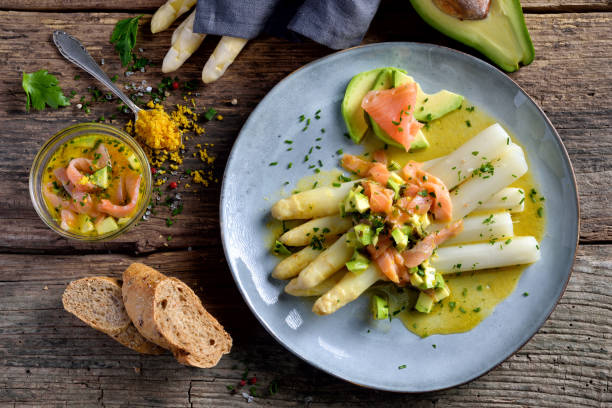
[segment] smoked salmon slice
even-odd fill
[[[377,162],[372,164],[372,165],[368,171],[368,176],[375,181],[384,186],[386,186],[390,175],[390,173],[386,165],[382,163]]]
[[[368,196],[370,205],[370,210],[375,213],[390,213],[392,208],[394,195],[394,191],[383,187],[379,184],[374,182],[367,181],[363,183],[365,195]]]
[[[130,200],[126,205],[119,205],[113,204],[109,199],[102,199],[98,205],[98,211],[99,211],[117,218],[128,216],[133,212],[137,205],[141,180],[141,176],[130,172],[125,178],[125,188]]]
[[[368,172],[373,163],[367,161],[362,159],[357,156],[349,154],[344,154],[341,160],[341,164],[344,169],[356,175],[365,176]]]
[[[402,145],[408,151],[412,142],[423,125],[414,119],[413,112],[416,103],[417,89],[415,82],[389,89],[369,91],[363,99],[361,106],[380,127],[388,134],[390,138]]]
[[[432,256],[433,252],[437,246],[459,233],[463,228],[463,221],[459,220],[454,223],[449,225],[440,231],[429,234],[412,248],[401,253],[404,259],[404,265],[408,268],[416,267]]]

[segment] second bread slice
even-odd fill
[[[168,277],[143,264],[134,263],[124,272],[123,299],[128,314],[141,334],[152,342],[171,350],[180,363],[204,368],[215,366],[222,356],[230,351],[233,340],[215,318],[206,311],[197,295],[184,283],[177,279]]]

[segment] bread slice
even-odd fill
[[[233,340],[215,318],[206,311],[197,295],[183,282],[175,278],[170,278],[145,265],[137,263],[131,265],[124,273],[123,299],[128,313],[143,336],[156,343],[167,345],[177,359],[182,364],[205,368],[215,366],[222,356],[230,351]]]
[[[90,326],[110,336],[122,344],[138,352],[148,354],[161,354],[165,351],[140,335],[133,325],[124,308],[121,296],[121,283],[116,279],[105,277],[89,277],[70,282],[63,294],[62,300],[65,310],[71,313]]]
[[[170,345],[157,329],[154,317],[154,305],[155,291],[159,282],[168,278],[154,269],[140,263],[133,263],[123,272],[123,283],[122,292],[123,300],[127,313],[138,331],[148,340],[166,349],[170,349]]]

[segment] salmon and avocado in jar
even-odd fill
[[[143,168],[147,165],[131,147],[119,138],[104,134],[93,133],[80,135],[61,144],[51,156],[43,171],[42,178],[42,195],[49,213],[62,230],[85,237],[93,237],[106,236],[120,230],[138,216],[138,211],[143,205],[146,180],[143,176]]]

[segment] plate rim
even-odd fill
[[[483,376],[499,366],[522,349],[539,331],[549,318],[558,305],[566,290],[574,268],[579,245],[581,214],[578,186],[573,165],[562,139],[551,121],[542,109],[530,95],[513,79],[503,71],[483,60],[468,53],[444,46],[430,43],[395,41],[388,41],[361,45],[334,52],[305,64],[291,72],[273,86],[257,104],[244,123],[233,143],[224,168],[220,192],[219,209],[219,222],[221,241],[225,258],[235,284],[244,301],[258,321],[273,338],[288,351],[310,365],[346,382],[365,388],[395,393],[414,394],[442,391],[457,387],[466,384]],[[575,241],[576,245],[573,249],[572,260],[569,271],[559,295],[537,327],[522,344],[507,353],[503,353],[501,358],[490,367],[458,383],[443,387],[436,387],[415,391],[408,391],[395,388],[387,388],[358,383],[331,371],[322,365],[310,360],[286,344],[272,329],[258,312],[248,297],[242,285],[239,285],[239,278],[230,261],[228,245],[226,245],[225,222],[224,200],[226,195],[228,170],[234,158],[235,148],[244,135],[244,129],[250,122],[262,103],[269,94],[299,71],[344,53],[348,53],[358,49],[375,48],[383,46],[435,48],[466,58],[490,71],[499,74],[517,88],[534,105],[549,127],[561,150],[562,156],[568,164],[573,188],[575,192],[577,224]]]

